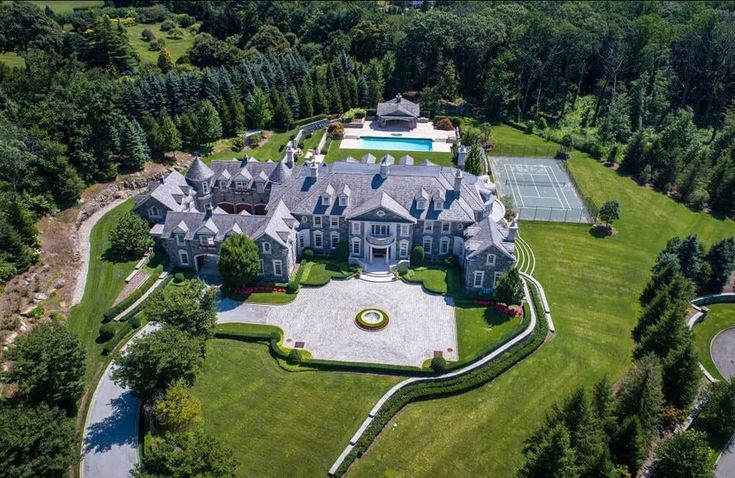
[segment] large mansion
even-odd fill
[[[347,243],[350,261],[368,270],[388,270],[409,259],[413,246],[423,245],[427,260],[438,260],[452,254],[458,257],[467,290],[491,292],[500,274],[515,262],[514,249],[517,224],[503,220],[503,208],[489,182],[455,168],[437,166],[427,161],[417,164],[407,155],[397,162],[389,154],[378,160],[372,155],[330,164],[316,163],[294,164],[294,151],[290,146],[281,162],[262,162],[252,159],[212,162],[211,167],[197,158],[186,175],[174,172],[136,199],[135,211],[153,223],[151,233],[176,266],[198,270],[215,266],[220,245],[230,234],[247,234],[259,247],[261,259],[261,279],[265,281],[286,281],[305,248],[311,248],[318,254],[333,255],[339,243]]]

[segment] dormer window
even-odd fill
[[[327,194],[323,194],[322,197],[321,202],[322,200],[322,205],[327,206],[329,206],[331,203],[331,196]]]
[[[417,203],[417,209],[419,210],[423,210],[427,207],[426,206],[425,200],[418,200]]]
[[[493,254],[488,254],[487,257],[487,265],[490,266],[494,266],[496,262],[496,256]]]
[[[184,234],[178,233],[176,235],[175,233],[176,244],[179,245],[184,245],[185,243],[184,238]]]
[[[434,202],[434,206],[436,210],[442,210],[444,207],[444,201],[440,200],[435,200]]]
[[[214,244],[214,236],[208,235],[200,235],[199,239],[200,245],[205,246],[213,246]]]
[[[222,189],[226,189],[227,187],[227,181],[225,180],[220,180],[219,183],[219,188]]]
[[[345,196],[340,196],[339,199],[339,206],[344,207],[346,207],[348,203],[348,198]]]
[[[236,181],[235,186],[236,190],[241,191],[243,191],[247,189],[247,183],[243,181]]]
[[[152,217],[161,217],[161,213],[160,209],[157,206],[153,205],[155,206],[151,206],[149,210],[149,216]]]

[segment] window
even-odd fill
[[[205,246],[213,246],[214,244],[214,236],[206,235],[200,235],[199,239],[200,245]]]
[[[351,228],[352,234],[359,234],[360,232],[360,223],[358,222],[351,222]]]
[[[424,223],[424,232],[430,233],[433,232],[433,221],[427,220],[425,220]]]
[[[443,208],[444,202],[441,200],[436,200],[434,201],[435,209],[438,210],[442,210]]]
[[[417,200],[417,209],[420,210],[424,210],[426,206],[425,205],[425,200]]]
[[[323,249],[323,237],[321,232],[320,231],[316,231],[315,233],[314,231],[314,246],[319,249]]]
[[[502,272],[496,272],[494,275],[493,288],[497,287],[497,284],[500,278],[503,274]]]
[[[496,261],[496,256],[493,254],[488,254],[486,261],[486,264],[489,266],[494,266]]]
[[[449,239],[447,238],[442,238],[440,242],[440,254],[443,255],[448,253],[449,247]]]
[[[177,233],[176,235],[175,233],[176,244],[179,245],[184,245],[185,243],[184,238],[184,234]]]
[[[209,192],[209,185],[207,182],[203,182],[201,183],[202,193],[204,194],[208,194]]]
[[[457,226],[457,230],[462,230],[464,226],[462,225],[464,224],[458,223]]]
[[[268,242],[263,242],[262,245],[262,250],[264,254],[271,254],[271,244]]]
[[[149,210],[149,216],[152,217],[161,217],[161,213],[160,209],[156,206],[152,206]]]
[[[339,226],[339,216],[330,216],[330,228],[338,228]]]
[[[220,179],[219,184],[220,189],[226,189],[227,185],[227,181],[225,180],[221,180]]]
[[[481,288],[483,284],[484,278],[484,272],[482,271],[476,271],[474,272],[473,283],[473,287],[477,288]]]
[[[179,256],[180,264],[183,266],[188,266],[189,264],[189,257],[187,252],[182,250],[179,251]]]
[[[301,222],[305,224],[308,223],[309,219],[309,217],[307,216],[303,216],[302,215]]]
[[[274,260],[273,263],[274,276],[279,277],[283,275],[282,265],[282,261],[280,260]]]
[[[339,233],[333,232],[330,237],[331,244],[330,244],[332,249],[336,249],[338,243],[340,238]]]
[[[322,205],[323,205],[327,206],[331,204],[331,196],[327,194],[324,194],[322,197]]]
[[[300,248],[304,248],[305,246],[305,239],[303,235],[299,235],[299,246]]]
[[[243,181],[236,181],[235,186],[236,190],[241,191],[243,191],[247,189],[247,183]]]
[[[352,255],[357,256],[361,255],[360,254],[360,247],[361,249],[360,240],[356,238],[352,240]]]
[[[314,226],[317,227],[322,227],[322,216],[316,215],[313,216]]]
[[[432,251],[432,242],[433,244],[432,238],[428,237],[427,237],[423,239],[423,247],[426,255],[431,255]]]
[[[264,262],[261,258],[259,261],[259,274],[263,274],[264,270]]]
[[[339,199],[339,206],[343,207],[347,206],[348,198],[345,196],[340,196]]]
[[[444,233],[449,233],[451,229],[451,223],[449,222],[442,222],[441,227],[441,232]]]
[[[382,237],[387,237],[390,233],[390,229],[389,225],[383,224],[373,224],[371,227],[371,233],[373,236]]]
[[[408,224],[401,224],[400,227],[400,234],[402,237],[406,237],[409,236],[410,229]]]
[[[409,245],[408,241],[403,240],[405,241],[400,241],[399,246],[399,257],[402,258],[407,258],[408,256],[408,245]]]

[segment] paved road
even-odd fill
[[[140,401],[132,395],[131,391],[123,388],[112,381],[111,376],[113,365],[109,364],[92,398],[88,411],[84,430],[81,468],[81,478],[127,478],[138,462],[138,413]],[[156,329],[156,325],[148,324],[135,335],[129,343],[139,337]]]
[[[711,352],[712,358],[717,368],[725,378],[730,379],[735,375],[735,328],[730,328],[719,333],[713,340],[711,346]],[[735,477],[735,435],[718,460],[716,470],[716,478],[731,478]]]

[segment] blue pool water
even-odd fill
[[[432,139],[389,137],[362,137],[357,140],[359,149],[389,150],[408,151],[432,151]]]

